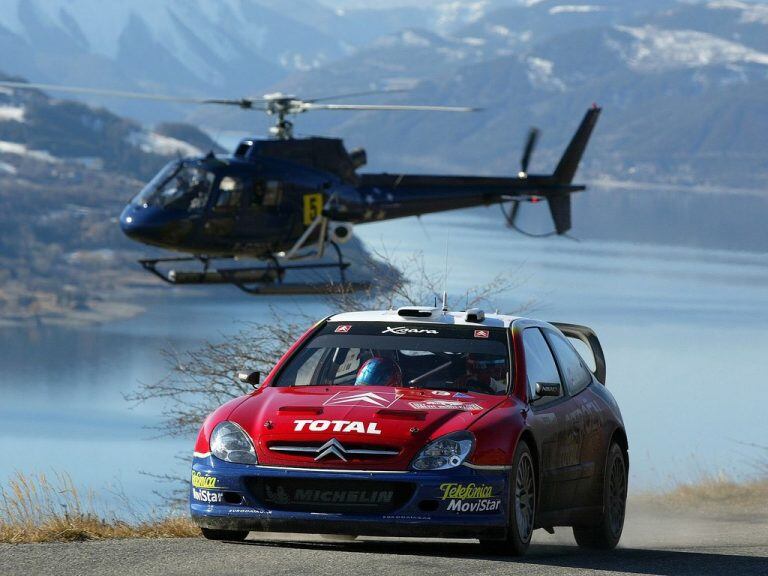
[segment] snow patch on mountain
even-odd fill
[[[412,30],[405,30],[401,35],[401,40],[404,45],[409,46],[426,47],[431,45],[431,43],[428,39]]]
[[[604,10],[604,7],[595,5],[559,5],[551,7],[548,11],[549,15],[580,13],[586,13],[599,12]]]
[[[22,106],[0,105],[0,122],[4,121],[8,121],[25,122],[25,115],[26,109]]]
[[[554,75],[554,62],[545,59],[531,56],[525,60],[528,66],[527,77],[532,86],[541,89],[546,89],[564,92],[567,89],[565,83]]]
[[[439,41],[444,40],[435,36],[432,40],[425,34],[419,31],[411,29],[406,29],[399,32],[383,36],[379,38],[374,42],[374,46],[381,47],[389,47],[400,46],[420,48],[425,48],[433,46],[433,39]]]
[[[756,23],[768,25],[768,5],[764,4],[757,4],[749,3],[738,0],[715,0],[707,4],[706,7],[714,10],[733,10],[741,12],[740,19],[740,23]]]
[[[199,156],[204,153],[198,148],[188,143],[178,139],[152,132],[134,132],[129,136],[128,140],[130,144],[138,146],[143,152],[157,154],[164,156]]]
[[[444,46],[437,49],[436,52],[437,53],[444,57],[445,62],[450,63],[455,63],[469,60],[471,52],[469,54],[467,51],[456,48]]]
[[[711,34],[692,30],[670,30],[648,25],[641,27],[615,26],[616,30],[630,36],[631,44],[614,42],[608,43],[611,48],[618,50],[630,67],[638,71],[658,71],[726,64],[756,64],[768,66],[768,54],[747,47],[741,44],[720,38]]]
[[[488,33],[504,37],[508,37],[512,35],[512,31],[508,27],[498,24],[489,24],[485,27]]]
[[[321,58],[308,59],[306,55],[299,53],[291,52],[287,52],[280,55],[279,60],[280,64],[285,68],[294,69],[300,72],[305,72],[317,67],[324,63],[325,59]]]
[[[531,41],[533,37],[533,33],[529,30],[516,31],[510,30],[508,27],[498,24],[487,23],[484,28],[486,35],[493,37],[498,37],[499,39],[506,40],[509,45],[513,45],[519,43],[527,43]]]
[[[45,162],[54,163],[58,163],[61,161],[46,151],[36,150],[30,150],[26,145],[15,142],[5,141],[0,141],[0,154],[6,154],[26,157]]]
[[[479,47],[486,44],[486,40],[482,38],[476,37],[465,37],[460,40],[465,44],[471,46]]]
[[[489,8],[490,3],[488,0],[464,1],[456,1],[441,3],[436,7],[437,15],[435,26],[438,31],[442,33],[448,32],[459,25],[470,24],[479,20],[485,16]]]

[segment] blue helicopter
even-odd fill
[[[363,149],[347,151],[341,139],[322,137],[295,138],[289,117],[315,110],[366,110],[444,112],[471,112],[478,109],[468,107],[330,103],[326,100],[371,94],[367,91],[328,98],[303,99],[280,93],[245,99],[193,99],[118,91],[1,81],[0,85],[201,104],[216,104],[263,111],[277,118],[268,139],[242,139],[231,156],[209,155],[175,160],[166,165],[125,207],[119,219],[124,234],[138,242],[188,254],[181,257],[143,259],[139,261],[144,268],[170,284],[232,284],[250,293],[308,293],[325,290],[329,285],[291,284],[283,281],[288,270],[333,268],[339,270],[341,285],[348,285],[344,271],[349,267],[339,246],[350,239],[355,225],[489,204],[500,204],[509,226],[521,231],[516,223],[522,202],[547,201],[554,225],[553,234],[565,234],[571,227],[571,194],[585,190],[585,186],[571,183],[601,110],[596,104],[588,110],[552,174],[528,174],[528,166],[540,132],[534,128],[528,133],[519,173],[513,177],[504,177],[358,173],[368,160]],[[262,265],[241,267],[224,265],[245,258],[257,259]],[[200,270],[165,269],[185,262],[199,264]],[[335,262],[321,261],[329,245],[335,252]]]

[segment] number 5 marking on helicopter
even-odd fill
[[[315,218],[321,214],[323,207],[323,195],[320,193],[312,193],[303,195],[303,223],[305,227],[311,225]]]

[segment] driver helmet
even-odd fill
[[[482,354],[469,354],[466,363],[468,374],[482,381],[486,382],[491,379],[499,381],[505,378],[506,366],[506,362],[504,358],[496,356],[490,356]]]
[[[396,362],[387,358],[375,357],[366,361],[359,370],[355,381],[355,385],[384,386],[401,387],[403,380],[401,368]]]

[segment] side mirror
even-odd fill
[[[555,383],[536,383],[535,390],[536,396],[537,398],[544,397],[559,397],[561,394],[561,385],[559,382]]]
[[[240,371],[237,375],[238,380],[244,383],[250,384],[254,388],[258,388],[260,381],[261,376],[260,372],[256,371],[252,372]]]

